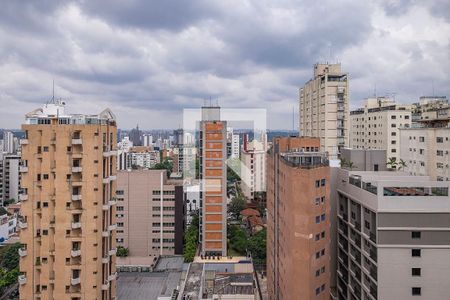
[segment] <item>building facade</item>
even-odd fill
[[[256,193],[266,191],[266,153],[265,144],[255,140],[251,142],[247,143],[244,138],[244,143],[243,148],[241,152],[241,186],[243,194],[251,201],[253,202],[255,198]]]
[[[401,147],[400,152],[402,159],[406,162],[405,171],[412,175],[423,175],[430,176],[433,180],[446,181],[450,181],[450,126],[449,119],[444,120],[440,119],[422,120],[420,125],[400,130],[400,137]]]
[[[20,188],[20,162],[21,158],[20,155],[0,153],[0,203],[5,203],[3,202],[13,200],[16,202],[19,200]]]
[[[373,149],[386,150],[386,159],[395,158],[398,162],[400,159],[400,129],[411,127],[412,118],[410,105],[400,105],[388,98],[382,97],[376,98],[367,98],[364,107],[350,112],[351,137],[350,142],[350,147],[356,149]]]
[[[337,186],[339,196],[338,203],[338,252],[337,285],[338,299],[412,299],[418,298],[430,300],[446,299],[450,293],[448,282],[450,274],[450,261],[445,258],[450,256],[450,199],[448,193],[450,183],[433,181],[426,177],[410,176],[403,172],[368,172],[350,171],[341,169]]]
[[[333,159],[338,157],[341,148],[348,147],[349,143],[349,83],[348,74],[341,72],[341,64],[316,64],[314,67],[314,77],[305,84],[300,90],[299,96],[300,106],[300,123],[299,128],[300,136],[313,137],[320,137],[320,152],[328,152],[329,157]]]
[[[202,107],[202,120],[200,123],[200,174],[201,197],[200,202],[202,207],[200,211],[201,217],[201,253],[204,255],[212,255],[227,256],[227,197],[226,193],[227,185],[227,171],[226,162],[227,154],[226,121],[220,120],[220,107]]]
[[[330,299],[330,204],[330,188],[329,184],[330,172],[327,155],[317,151],[320,147],[320,140],[316,138],[283,137],[285,138],[274,138],[272,147],[268,152],[267,163],[267,279],[269,299],[326,299]]]
[[[26,136],[22,141],[22,175],[21,216],[18,222],[22,247],[19,252],[20,258],[20,271],[19,282],[20,299],[114,299],[116,294],[116,225],[115,221],[116,163],[116,120],[109,108],[97,115],[70,115],[65,113],[65,104],[60,101],[53,101],[27,114],[22,129]]]
[[[132,170],[130,171],[119,171],[117,175],[117,245],[128,248],[130,256],[146,257],[150,256],[183,254],[184,214],[184,195],[182,181],[167,179],[167,172],[163,170]]]

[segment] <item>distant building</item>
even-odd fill
[[[431,119],[426,118],[419,121],[410,128],[405,128],[400,130],[400,144],[401,142],[400,156],[406,164],[402,169],[412,175],[423,175],[430,176],[433,180],[444,181],[450,181],[450,116]]]
[[[16,202],[19,201],[20,187],[20,164],[21,159],[20,155],[0,153],[0,203],[4,204],[4,201],[13,200]]]
[[[15,215],[10,215],[6,213],[2,215],[0,215],[0,244],[9,239],[12,235],[16,234],[17,219]]]
[[[241,153],[241,160],[242,164],[241,171],[241,184],[242,190],[244,194],[252,203],[255,199],[255,194],[259,192],[266,192],[266,151],[265,144],[255,140],[248,142],[245,137],[243,147]]]
[[[386,155],[387,159],[394,158],[398,161],[400,158],[400,128],[409,128],[411,125],[411,106],[397,104],[391,99],[383,97],[367,98],[364,107],[350,112],[351,136],[350,143],[350,147],[354,149],[375,149],[386,150]]]
[[[386,158],[386,150],[364,149],[357,149],[343,148],[341,154],[341,167],[356,171],[387,171]],[[343,161],[347,163],[347,165],[343,165]]]
[[[136,128],[131,130],[129,134],[129,138],[130,140],[133,144],[133,146],[142,146],[141,132],[139,129],[139,125],[137,125]]]
[[[138,146],[140,147],[133,147],[129,149],[128,156],[128,169],[136,167],[140,168],[149,169],[155,167],[155,165],[161,162],[160,151],[154,150],[150,147]]]
[[[149,134],[144,134],[143,137],[143,146],[148,147],[152,146],[153,144],[153,136]]]
[[[316,138],[294,137],[275,137],[267,156],[267,277],[269,299],[299,299],[330,299],[330,258],[331,254],[330,243],[331,234],[330,227],[330,208],[332,200],[330,198],[330,169],[326,153],[318,152],[320,145],[320,139]]]
[[[11,154],[15,153],[15,138],[13,133],[9,131],[4,131],[3,134],[3,152],[9,153]]]
[[[341,64],[314,64],[314,77],[305,84],[300,90],[299,101],[300,99],[300,124],[299,128],[300,136],[320,138],[320,152],[327,152],[331,159],[337,158],[342,148],[349,146],[349,85],[348,74],[341,72]]]
[[[133,144],[129,139],[129,137],[125,137],[118,143],[117,162],[117,169],[120,170],[126,170],[131,168],[130,156],[129,155],[130,150],[133,146]]]
[[[201,197],[200,202],[202,206],[200,214],[201,218],[200,227],[201,234],[200,238],[202,255],[212,255],[227,256],[227,198],[226,194],[227,190],[227,170],[225,161],[227,156],[226,121],[221,120],[220,115],[220,107],[202,107],[202,119],[200,123],[200,141],[201,139],[199,163],[200,162]]]
[[[418,103],[413,103],[412,108],[412,121],[417,122],[421,120],[434,119],[441,117],[445,117],[450,115],[450,110],[449,103],[448,99],[444,96],[421,96]]]
[[[449,193],[450,183],[433,181],[423,176],[417,177],[401,172],[361,172],[340,169],[337,183],[338,199],[338,232],[337,287],[338,299],[412,299],[417,297],[429,300],[447,299],[450,294],[450,286],[447,281],[450,276],[450,230],[450,202]]]
[[[185,216],[184,195],[182,181],[172,180],[167,180],[167,174],[165,170],[131,170],[131,171],[118,171],[117,190],[117,197],[118,201],[116,214],[117,220],[117,244],[129,249],[129,256],[145,257],[163,255],[183,254],[183,240]]]

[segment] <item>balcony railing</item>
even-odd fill
[[[18,223],[20,229],[25,229],[29,226],[28,225],[26,221],[23,221],[19,220]]]
[[[109,237],[109,232],[107,229],[106,231],[102,231],[102,237]]]
[[[73,201],[78,201],[82,200],[82,195],[80,194],[72,194],[71,199]]]
[[[19,248],[18,251],[18,253],[20,257],[25,257],[27,254],[27,249],[25,249]]]
[[[108,228],[109,231],[112,231],[117,229],[117,224],[111,224],[113,225],[109,225]]]
[[[19,194],[19,199],[20,201],[24,201],[28,200],[28,194]]]
[[[72,249],[71,252],[71,257],[77,257],[81,256],[81,250],[79,249]]]
[[[108,278],[109,281],[112,281],[116,279],[117,277],[117,272],[113,272],[115,273],[109,275]]]
[[[75,278],[71,278],[71,285],[77,285],[81,283],[81,278],[79,277]]]
[[[73,166],[72,169],[72,173],[78,173],[82,172],[82,167],[80,166]]]
[[[28,166],[20,166],[19,168],[19,172],[23,173],[28,172]]]
[[[26,275],[19,275],[18,278],[19,284],[22,285],[26,284],[27,282],[27,280]]]
[[[102,284],[102,290],[108,290],[110,285],[110,283],[108,282],[104,284]]]
[[[71,224],[71,228],[74,229],[80,229],[82,226],[81,222],[72,222]]]
[[[80,138],[73,138],[72,140],[72,144],[75,145],[82,145],[82,139]]]
[[[115,249],[112,249],[108,251],[108,255],[111,256],[116,255],[117,251],[116,247]]]
[[[29,143],[28,139],[20,139],[20,145],[28,145]]]

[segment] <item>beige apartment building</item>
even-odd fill
[[[446,118],[432,119],[424,119],[410,128],[405,128],[400,130],[400,141],[401,145],[400,154],[402,158],[406,163],[404,170],[412,175],[423,175],[430,176],[431,180],[444,181],[450,181],[450,122],[450,118]]]
[[[400,158],[400,128],[409,128],[411,125],[411,106],[397,104],[391,99],[383,97],[367,98],[364,107],[350,112],[351,135],[350,144],[350,148],[359,149],[368,149],[386,150],[386,159],[394,158],[398,161]]]
[[[117,175],[117,245],[128,248],[130,257],[146,257],[151,256],[183,254],[184,215],[183,180],[167,180],[167,170],[132,170],[130,171],[119,171]]]
[[[299,96],[300,104],[300,123],[299,128],[300,136],[312,137],[316,137],[320,138],[320,152],[328,152],[329,157],[334,159],[338,157],[341,149],[349,146],[349,81],[348,74],[341,72],[341,64],[316,64],[314,67],[314,77],[305,84],[300,90]]]
[[[320,142],[319,138],[284,137],[273,139],[273,145],[267,155],[267,286],[270,300],[296,299],[300,300],[311,299],[330,300],[330,259],[331,255],[330,244],[331,231],[330,226],[330,169],[327,154],[318,151],[320,147]]]
[[[241,185],[243,193],[252,203],[255,199],[256,192],[257,193],[266,191],[266,148],[265,143],[259,142],[258,140],[254,140],[249,143],[245,137],[243,144],[243,148],[240,156],[242,164],[241,171]]]
[[[22,165],[20,169],[22,173],[21,214],[19,221],[21,248],[19,252],[20,258],[20,269],[19,284],[20,299],[116,299],[116,224],[115,220],[116,206],[115,194],[116,190],[116,120],[109,108],[96,115],[65,114],[65,102],[53,100],[43,106],[27,114],[22,129],[25,133],[25,139],[21,140],[22,150]]]
[[[220,121],[220,107],[202,107],[202,120],[200,123],[200,173],[201,185],[200,202],[202,206],[201,210],[201,253],[204,255],[214,255],[227,256],[227,198],[226,194],[227,184],[227,171],[226,167],[227,149],[227,138],[226,134],[227,126],[226,121]]]

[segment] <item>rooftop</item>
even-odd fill
[[[320,167],[329,166],[328,156],[327,153],[317,152],[312,152],[295,151],[289,152],[281,153],[282,160],[287,164],[292,167],[303,168],[308,168],[306,169]]]

